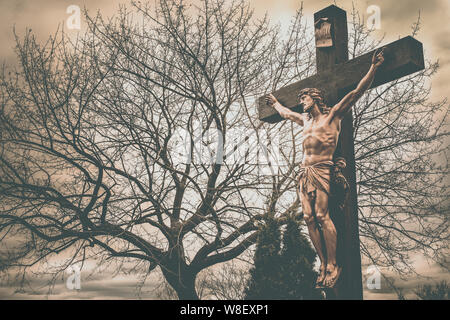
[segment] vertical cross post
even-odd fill
[[[341,157],[345,158],[347,165],[344,170],[344,174],[350,186],[350,196],[344,210],[344,216],[332,216],[338,232],[338,239],[337,258],[338,262],[343,268],[339,284],[334,292],[336,299],[362,299],[362,280],[358,216],[355,163],[353,133],[353,118],[350,111],[342,121],[342,126],[337,147],[334,158]],[[316,33],[316,55],[317,73],[334,69],[336,65],[348,61],[348,35],[346,11],[332,5],[315,13],[314,18]],[[327,104],[332,106],[347,93],[336,89],[327,95],[328,99]],[[327,27],[331,41],[323,45],[319,45],[318,37],[324,38],[324,32],[320,32],[321,21],[331,24]]]
[[[298,102],[298,92],[307,87],[321,89],[327,105],[332,107],[349,92],[354,89],[369,69],[375,50],[367,53],[348,61],[348,37],[346,11],[332,5],[315,13],[314,17],[315,25],[317,74],[288,85],[273,92],[279,102],[296,112],[302,112]],[[327,291],[327,298],[350,299],[362,299],[362,281],[357,199],[353,130],[353,120],[351,111],[342,119],[338,145],[332,158],[345,157],[347,165],[343,172],[349,184],[350,194],[343,213],[336,209],[336,203],[329,205],[331,218],[337,228],[337,262],[343,269],[335,289]],[[386,60],[378,70],[371,85],[372,88],[424,69],[423,44],[409,36],[393,42],[383,47]],[[280,114],[265,103],[265,97],[260,97],[258,107],[260,120],[271,123],[282,121]],[[332,183],[329,188],[334,188]]]

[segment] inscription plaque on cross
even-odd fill
[[[277,90],[273,94],[280,103],[293,111],[302,112],[298,99],[298,93],[305,88],[317,88],[321,90],[324,96],[326,105],[333,106],[350,91],[354,89],[370,67],[374,51],[365,54],[348,61],[348,37],[346,12],[334,5],[314,13],[314,21],[316,44],[316,54],[317,74]],[[350,187],[350,194],[342,216],[331,216],[337,231],[337,262],[342,268],[342,272],[335,289],[327,291],[327,298],[350,299],[362,299],[362,280],[360,246],[358,226],[358,216],[353,131],[353,120],[352,113],[348,112],[342,120],[338,143],[333,158],[344,157],[347,163],[343,173]],[[384,46],[384,56],[385,60],[377,72],[370,87],[372,88],[424,69],[423,45],[412,37],[408,36]],[[277,111],[266,103],[266,97],[260,97],[258,103],[259,119],[264,122],[275,123],[284,120]]]

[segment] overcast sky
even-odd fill
[[[369,14],[366,10],[371,5],[379,5],[381,16],[381,24],[376,36],[386,35],[383,45],[411,34],[411,25],[416,21],[420,10],[421,22],[421,29],[416,38],[424,44],[425,59],[432,61],[439,60],[441,67],[439,72],[432,80],[432,100],[438,100],[448,96],[447,86],[450,81],[450,28],[449,24],[450,12],[450,0],[398,0],[392,1],[382,0],[338,0],[334,1],[318,0],[305,0],[303,6],[308,23],[312,25],[313,13],[333,3],[347,11],[352,11],[352,1],[367,21]],[[10,65],[14,63],[15,59],[13,48],[14,44],[14,37],[12,32],[13,24],[20,37],[28,26],[42,40],[55,31],[59,24],[64,24],[69,15],[66,11],[70,5],[77,5],[82,8],[86,6],[92,14],[99,9],[104,15],[111,15],[116,12],[120,3],[125,3],[129,1],[99,0],[92,1],[84,0],[0,0],[0,59]],[[57,283],[54,298],[135,298],[133,291],[136,284],[136,277],[131,277],[112,278],[111,274],[105,273],[90,280],[84,280],[81,292],[69,292],[62,281]],[[257,14],[263,14],[267,11],[274,22],[280,22],[285,26],[294,12],[301,5],[299,0],[250,0],[251,5],[255,8]],[[411,279],[405,283],[397,282],[404,287],[411,289],[421,282],[433,280],[446,279],[450,280],[449,275],[436,266],[428,264],[425,260],[418,256],[415,264],[419,272],[430,277],[429,279]],[[3,286],[0,281],[0,299],[16,298],[45,298],[45,289],[36,292],[14,293],[14,288]],[[375,290],[369,291],[365,289],[365,299],[396,298],[395,294],[387,290]],[[151,292],[142,296],[145,298],[152,298]]]

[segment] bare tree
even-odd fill
[[[434,286],[430,284],[419,285],[414,292],[419,299],[422,300],[449,300],[450,287],[449,286],[445,280],[443,280],[438,283],[435,283]]]
[[[16,38],[20,67],[12,71],[4,68],[1,79],[2,100],[1,125],[1,237],[23,244],[15,252],[20,255],[9,259],[11,266],[30,267],[54,254],[74,248],[69,260],[59,271],[75,261],[89,257],[134,259],[151,270],[158,266],[180,299],[196,299],[195,278],[202,269],[238,256],[256,240],[255,222],[270,213],[254,195],[264,177],[256,171],[248,151],[244,161],[228,161],[221,151],[234,127],[244,132],[256,129],[248,119],[257,117],[246,100],[266,90],[268,76],[274,67],[274,48],[278,42],[276,30],[269,26],[267,19],[254,21],[249,7],[240,1],[226,7],[222,1],[204,1],[201,7],[185,6],[180,2],[162,0],[155,8],[137,3],[133,14],[123,7],[117,19],[104,21],[100,15],[93,18],[86,14],[89,30],[84,36],[72,41],[63,35],[51,37],[45,45],[38,44],[30,32],[22,40]],[[175,153],[179,128],[188,133],[189,161],[180,164]],[[213,149],[207,133],[213,129],[221,133],[224,140]],[[198,135],[203,153],[198,154]],[[187,11],[197,11],[193,18]]]
[[[136,270],[159,268],[179,299],[198,299],[194,281],[201,270],[239,256],[255,242],[258,221],[275,214],[281,226],[286,215],[298,210],[295,188],[296,169],[301,159],[301,142],[297,138],[300,130],[287,122],[275,126],[263,125],[257,119],[254,98],[314,73],[314,52],[301,9],[294,16],[287,37],[281,37],[279,30],[271,26],[267,18],[257,19],[242,0],[227,4],[219,0],[204,0],[199,7],[172,0],[160,0],[156,5],[133,3],[133,9],[122,8],[116,18],[106,21],[100,16],[85,15],[89,30],[78,39],[70,39],[60,32],[41,45],[30,32],[17,41],[19,68],[2,68],[0,79],[0,236],[7,251],[2,253],[0,269],[19,268],[22,272],[63,252],[69,257],[59,268],[45,270],[56,276],[72,263],[92,258],[100,264],[117,261],[121,264],[132,261]],[[360,219],[363,255],[388,264],[407,263],[407,253],[422,249],[438,258],[447,237],[447,230],[442,183],[447,167],[437,167],[433,157],[442,151],[441,140],[446,134],[442,123],[433,122],[433,115],[440,114],[442,122],[446,119],[446,102],[428,103],[425,80],[437,70],[437,64],[431,64],[426,70],[367,94],[354,110],[356,155],[359,181]],[[235,157],[241,145],[268,145],[276,143],[284,166],[269,166],[269,173],[263,172],[254,149],[245,149],[242,157]],[[180,141],[187,142],[187,161],[179,161]],[[365,44],[355,36],[356,49]]]
[[[210,296],[220,300],[243,300],[245,296],[244,291],[249,275],[248,267],[233,260],[233,261],[224,263],[220,268],[214,271],[207,270],[209,271],[205,277],[205,284],[206,290]]]

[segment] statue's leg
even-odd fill
[[[319,278],[318,276],[317,280],[317,284],[321,285],[325,278],[326,274],[326,269],[327,263],[322,244],[320,231],[313,211],[315,199],[307,194],[303,192],[298,192],[300,199],[303,213],[306,224],[308,228],[309,234],[312,242],[315,248],[321,262]]]
[[[329,214],[328,201],[328,194],[321,190],[316,190],[316,198],[314,210],[317,216],[317,220],[321,224],[325,241],[327,256],[327,266],[326,270],[327,274],[324,283],[325,286],[330,287],[334,287],[338,278],[340,274],[341,269],[337,266],[336,259],[337,235],[336,229],[331,219]]]

